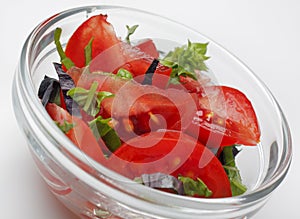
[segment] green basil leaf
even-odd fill
[[[100,116],[99,116],[93,120],[89,122],[89,125],[95,137],[98,139],[101,137],[104,142],[110,151],[113,152],[121,146],[121,141],[118,135],[114,129],[109,125],[109,122],[111,122],[112,118],[104,119]]]
[[[239,170],[236,165],[235,158],[233,150],[234,150],[234,146],[228,146],[223,148],[223,163],[224,163],[223,167],[229,179],[233,196],[241,195],[247,191],[247,187],[242,183],[242,181]]]
[[[56,28],[54,34],[54,42],[56,46],[56,48],[60,57],[61,61],[61,63],[67,68],[65,69],[70,69],[71,67],[75,65],[70,58],[67,57],[64,51],[60,42],[60,40],[62,29],[60,28]]]
[[[201,179],[197,178],[197,180],[193,180],[192,178],[188,177],[179,176],[178,179],[183,182],[184,193],[187,195],[192,196],[197,195],[205,197],[211,197],[213,193]]]
[[[67,133],[73,128],[75,127],[75,123],[70,123],[64,120],[64,122],[62,124],[56,121],[55,120],[55,124],[59,127],[62,132],[66,134]]]
[[[188,44],[181,47],[178,47],[168,53],[161,61],[162,64],[172,68],[172,70],[169,83],[177,84],[180,83],[179,76],[183,76],[192,78],[195,80],[197,80],[196,70],[203,71],[207,71],[208,69],[205,63],[204,63],[209,57],[206,56],[207,48],[208,43],[192,43],[188,40]]]
[[[87,45],[84,49],[85,55],[85,62],[86,66],[89,65],[90,61],[91,63],[92,57],[92,43],[94,38],[92,37]]]
[[[97,92],[98,84],[98,82],[94,81],[91,86],[89,90],[80,87],[76,87],[69,90],[67,94],[68,95],[86,112],[90,115],[94,117],[95,116],[99,113],[100,109],[101,102],[106,98],[112,97],[114,96],[112,93],[104,91]]]
[[[127,70],[123,68],[120,68],[117,73],[116,75],[121,78],[128,79],[132,79],[133,77],[131,73],[132,72],[130,72]]]
[[[127,30],[127,37],[126,35],[125,39],[128,44],[130,44],[130,37],[136,30],[138,26],[139,25],[134,25],[131,27],[130,28],[127,24],[126,26]]]

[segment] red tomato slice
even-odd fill
[[[93,37],[92,48],[92,61],[90,64],[90,71],[117,72],[119,68],[124,68],[128,70],[135,76],[144,75],[151,64],[154,58],[158,58],[159,54],[152,40],[149,39],[141,42],[135,47],[121,41],[116,35],[112,25],[107,20],[107,16],[102,14],[91,17],[79,26],[68,41],[65,52],[67,57],[68,57],[74,62],[75,66],[80,68],[86,66],[85,60],[84,49]],[[159,64],[155,72],[156,73],[169,76],[171,72],[171,68]],[[165,85],[167,81],[163,84],[160,80],[156,80],[161,86]]]
[[[260,132],[256,115],[252,105],[248,98],[243,93],[236,89],[224,86],[212,86],[204,88],[204,96],[199,98],[199,107],[197,113],[195,114],[191,123],[187,130],[188,133],[197,138],[204,144],[211,147],[216,147],[236,144],[251,145],[257,145],[260,139]]]
[[[142,57],[138,59],[134,59],[125,63],[121,68],[123,68],[127,70],[132,73],[135,78],[135,80],[141,83],[144,80],[144,76],[146,72],[150,66],[153,61],[152,57],[145,56],[147,57]],[[154,85],[161,88],[165,88],[168,83],[170,74],[171,74],[172,70],[172,68],[163,65],[159,63],[154,73],[155,73],[152,78],[152,85]]]
[[[197,109],[192,96],[188,93],[181,90],[173,89],[168,89],[164,90],[151,85],[142,85],[132,80],[127,80],[109,75],[95,73],[93,74],[83,74],[77,86],[88,89],[95,80],[99,83],[98,91],[107,91],[113,93],[115,97],[104,99],[101,104],[101,115],[104,117],[113,117],[118,123],[116,130],[121,137],[127,139],[133,135],[140,134],[163,128],[179,130],[183,130],[189,123],[193,114],[195,113]]]
[[[223,197],[231,197],[231,192],[230,183],[226,174],[221,164],[211,151],[201,144],[195,139],[181,132],[169,131],[164,132],[152,132],[146,135],[137,137],[128,141],[119,148],[114,153],[108,160],[108,164],[112,169],[129,178],[133,178],[141,176],[143,174],[147,174],[159,172],[172,175],[176,177],[180,175],[190,177],[195,180],[199,177],[213,192],[212,198]]]
[[[88,45],[89,41],[93,38],[92,49],[92,58],[96,57],[97,55],[116,44],[120,42],[116,35],[112,26],[107,20],[107,15],[100,14],[92,17],[87,20],[80,25],[73,34],[67,43],[65,52],[66,56],[70,58],[74,62],[75,66],[80,67],[85,67],[85,61],[84,48]]]
[[[168,88],[169,87],[177,89],[183,89],[190,93],[199,94],[201,94],[203,91],[203,86],[205,85],[202,85],[200,80],[195,80],[192,78],[183,76],[179,76],[179,80],[180,84],[169,84]]]
[[[157,59],[159,56],[159,52],[158,52],[156,47],[152,40],[153,39],[146,39],[141,41],[135,46],[145,53],[151,56],[152,57]]]
[[[80,79],[82,74],[85,69],[86,68],[79,68],[74,66],[70,68],[67,72],[71,77],[75,84],[76,86],[77,84]]]
[[[100,162],[98,163],[103,163],[105,160],[104,155],[102,151],[100,146],[105,147],[103,142],[100,143],[104,145],[99,145],[96,139],[90,129],[86,124],[85,122],[78,118],[70,115],[67,111],[53,103],[49,103],[46,105],[46,109],[51,118],[55,121],[61,123],[59,124],[64,124],[64,122],[67,122],[71,124],[74,124],[74,127],[67,132],[66,135],[73,143],[85,153],[96,161]]]
[[[89,67],[91,72],[101,71],[106,72],[110,72],[117,73],[120,68],[123,68],[127,70],[132,74],[136,81],[141,82],[144,80],[144,76],[154,59],[155,58],[141,50],[137,47],[135,47],[123,42],[114,45],[108,49],[99,54],[91,62]],[[154,73],[152,84],[159,87],[165,87],[169,79],[172,69],[159,63]],[[166,77],[161,77],[162,74]]]

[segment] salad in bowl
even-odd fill
[[[16,102],[17,110],[24,114],[23,128],[28,135],[31,151],[39,169],[50,189],[63,203],[79,216],[93,218],[236,218],[253,215],[266,201],[269,195],[282,181],[288,169],[291,158],[291,147],[289,130],[279,106],[268,90],[250,70],[224,49],[211,40],[188,28],[162,17],[133,9],[107,6],[95,6],[74,9],[57,14],[39,25],[29,37],[22,53],[20,70],[16,74],[14,87],[19,98]],[[127,15],[129,11],[137,19],[132,19]],[[23,85],[24,81],[31,81],[30,85]]]

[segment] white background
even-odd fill
[[[125,1],[90,1],[86,0],[83,4],[106,4],[130,6],[160,14],[190,26],[203,33],[222,45],[242,60],[262,79],[271,90],[279,102],[288,119],[293,136],[294,154],[292,165],[286,180],[275,192],[268,203],[254,218],[258,219],[269,218],[285,218],[292,219],[300,218],[299,202],[300,192],[299,186],[300,182],[300,159],[299,150],[300,138],[298,133],[300,129],[300,94],[299,90],[300,86],[300,0],[227,0],[193,1],[189,0],[181,1],[160,1],[156,0],[146,1],[131,0]],[[58,202],[47,189],[37,172],[13,114],[13,107],[11,103],[11,85],[13,76],[24,41],[34,26],[48,17],[62,10],[82,5],[79,1],[63,0],[58,1],[52,0],[34,1],[36,0],[18,1],[10,0],[0,7],[0,97],[0,136],[1,142],[0,165],[0,218],[11,219],[21,218],[36,219],[69,219],[75,217]]]

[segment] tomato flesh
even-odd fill
[[[203,97],[199,96],[198,103],[198,110],[194,116],[192,121],[186,132],[195,137],[198,137],[199,141],[208,146],[215,147],[237,144],[250,145],[257,145],[260,138],[260,132],[256,115],[249,99],[241,92],[233,88],[224,86],[212,86],[208,87],[205,87]]]
[[[97,55],[111,47],[116,44],[120,42],[116,35],[112,26],[107,20],[107,16],[102,14],[93,16],[84,22],[78,27],[69,40],[66,46],[65,52],[66,56],[70,58],[74,62],[75,66],[80,68],[86,66],[84,49],[88,44],[91,39],[93,39],[92,46],[92,58],[96,57]]]
[[[141,50],[137,47],[134,47],[126,43],[121,42],[116,44],[105,51],[101,53],[92,60],[89,67],[91,72],[101,71],[106,72],[112,72],[116,74],[120,68],[126,69],[132,74],[136,81],[142,82],[147,71],[154,59],[155,58]],[[153,79],[152,84],[161,87],[166,86],[170,76],[172,69],[159,63],[155,70]],[[157,74],[166,76],[161,82],[161,77],[155,75]]]
[[[65,52],[67,57],[69,57],[74,63],[76,67],[81,68],[86,65],[84,49],[88,44],[91,39],[93,39],[92,44],[92,61],[90,64],[90,71],[92,72],[97,71],[112,72],[116,73],[120,68],[124,68],[130,71],[134,77],[141,75],[144,75],[151,64],[154,58],[158,58],[159,54],[152,40],[148,39],[137,44],[137,46],[132,46],[126,43],[123,43],[116,35],[112,25],[107,20],[107,16],[102,14],[91,17],[79,26],[68,41]],[[171,72],[171,68],[159,64],[155,72],[156,73],[169,76]]]
[[[256,145],[261,137],[257,119],[251,103],[243,93],[233,88],[222,86],[208,86],[206,79],[196,81],[188,77],[179,76],[180,85],[171,85],[167,88],[172,69],[159,63],[152,77],[152,85],[142,85],[146,73],[153,61],[159,57],[159,53],[151,39],[147,39],[134,46],[123,42],[116,35],[112,25],[107,20],[107,16],[102,14],[91,17],[79,26],[67,43],[65,53],[76,64],[68,71],[77,86],[89,89],[94,81],[99,82],[98,91],[107,91],[112,93],[116,96],[102,100],[99,116],[106,118],[113,118],[116,123],[114,127],[123,142],[122,146],[113,153],[107,161],[104,157],[103,151],[106,147],[101,138],[97,141],[86,122],[94,118],[82,111],[83,119],[72,116],[66,111],[64,103],[62,103],[63,108],[51,103],[47,104],[46,109],[53,120],[62,125],[65,121],[75,125],[65,135],[86,154],[95,160],[123,175],[130,178],[138,177],[143,174],[160,172],[176,176],[185,176],[196,180],[200,178],[213,192],[213,198],[228,197],[232,195],[228,178],[221,164],[214,154],[207,147],[222,147],[235,144]],[[127,80],[98,73],[109,72],[116,74],[121,67],[130,71],[135,80]],[[83,73],[86,63],[84,50],[92,38],[92,60],[89,66],[90,74]]]
[[[179,175],[189,177],[195,180],[199,178],[204,182],[213,193],[212,198],[223,197],[231,197],[231,192],[230,183],[226,174],[221,164],[211,151],[201,144],[195,139],[181,132],[171,131],[161,132],[154,132],[131,139],[125,143],[109,158],[108,163],[113,166],[111,168],[123,175],[132,178],[138,177],[145,173],[148,174],[159,172],[172,175],[178,177]]]
[[[77,85],[86,89],[88,89],[94,81],[97,81],[99,85],[97,91],[107,91],[113,93],[115,97],[104,99],[101,104],[101,116],[107,118],[112,117],[119,123],[116,127],[117,133],[127,139],[132,135],[141,134],[162,128],[169,129],[182,130],[183,126],[187,126],[189,119],[196,110],[194,100],[189,93],[175,89],[168,89],[164,90],[150,85],[142,85],[133,81],[120,78],[109,75],[93,73],[94,74],[83,74]]]
[[[96,161],[100,162],[98,163],[103,163],[105,159],[102,150],[93,134],[87,124],[80,119],[74,116],[72,116],[65,110],[57,105],[52,103],[48,103],[46,106],[46,109],[51,118],[55,121],[62,125],[65,122],[69,123],[74,125],[72,129],[71,129],[66,133],[65,133],[68,138],[79,148],[85,153]],[[103,142],[100,141],[102,147],[105,147]]]
[[[141,41],[135,46],[145,53],[151,56],[152,57],[157,59],[159,56],[159,52],[158,52],[156,47],[152,40],[153,39],[146,39]]]

